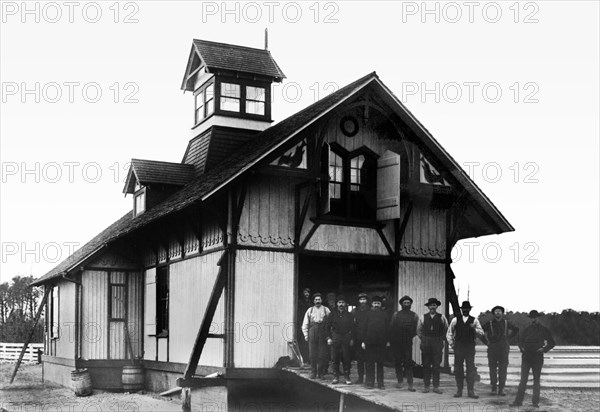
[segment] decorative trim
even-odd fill
[[[342,117],[339,125],[340,129],[345,136],[349,137],[353,137],[357,134],[359,130],[359,126],[358,122],[355,117],[347,115],[343,117]],[[348,125],[347,122],[353,123],[352,124],[352,129],[348,129]]]

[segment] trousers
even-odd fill
[[[337,378],[340,374],[339,365],[341,361],[343,369],[343,373],[346,377],[350,374],[351,364],[351,356],[350,335],[343,336],[334,336],[332,340],[333,340],[332,348],[333,360],[333,373]]]
[[[377,381],[378,385],[384,385],[384,367],[383,363],[385,355],[385,344],[366,344],[366,360],[365,364],[366,368],[366,385],[374,385],[375,379],[375,366],[377,370]]]
[[[423,374],[424,386],[428,388],[431,384],[432,376],[433,378],[433,387],[438,389],[440,381],[440,365],[442,360],[442,356],[444,344],[442,338],[423,336],[422,338],[421,345],[423,368]]]
[[[468,343],[459,343],[457,342],[454,349],[454,359],[455,377],[457,388],[459,392],[463,390],[465,375],[463,364],[466,364],[466,374],[467,388],[469,392],[473,392],[476,372],[474,360],[475,358],[475,345]]]
[[[507,373],[507,369],[509,361],[509,355],[510,347],[508,342],[499,342],[495,343],[490,343],[487,350],[488,362],[490,377],[490,382],[493,390],[497,388],[501,391],[505,388]]]
[[[539,404],[540,392],[540,378],[544,360],[544,356],[543,352],[532,352],[534,353],[522,352],[521,377],[515,400],[515,403],[522,404],[529,376],[529,370],[532,369],[533,379],[533,393],[532,404]]]
[[[362,348],[361,343],[363,342],[355,342],[355,355],[357,362],[357,371],[359,379],[363,379],[365,372],[365,367],[366,351]]]
[[[401,383],[405,373],[407,382],[410,386],[413,382],[413,372],[414,362],[412,358],[412,341],[409,343],[392,342],[392,352],[394,357],[396,377],[398,382]]]
[[[328,366],[328,348],[326,338],[326,332],[324,323],[310,323],[308,331],[308,337],[309,351],[312,373],[315,374],[323,374]]]

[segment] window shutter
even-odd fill
[[[378,159],[377,166],[377,220],[387,220],[400,218],[400,155],[389,150],[384,153],[382,157]]]
[[[154,268],[146,271],[145,278],[144,313],[145,335],[156,335],[156,269]]]
[[[59,303],[60,305],[59,298],[59,287],[55,286],[52,290],[52,299],[51,306],[52,304],[51,313],[52,313],[51,320],[51,338],[59,338],[59,312],[60,308]]]
[[[319,207],[318,214],[323,215],[329,213],[330,209],[330,202],[329,183],[330,179],[329,174],[329,163],[330,147],[328,143],[324,143],[321,150],[321,172],[319,184],[320,184],[319,191]]]

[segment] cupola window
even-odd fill
[[[221,83],[221,90],[220,109],[225,111],[240,112],[241,93],[241,89],[239,84],[227,83]]]

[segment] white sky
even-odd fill
[[[1,201],[2,283],[17,275],[41,276],[69,254],[70,244],[82,245],[131,208],[131,200],[121,194],[128,162],[132,157],[180,162],[186,146],[193,117],[193,97],[179,91],[193,37],[262,48],[264,27],[270,28],[269,48],[288,79],[275,88],[273,114],[276,121],[291,115],[332,90],[330,82],[340,87],[374,70],[463,167],[469,162],[479,162],[471,176],[516,229],[514,233],[476,239],[471,258],[466,244],[454,252],[457,262],[453,264],[461,299],[466,298],[468,288],[476,313],[501,303],[509,310],[599,310],[599,19],[599,7],[596,1],[474,2],[472,8],[465,2],[426,2],[431,14],[424,14],[424,2],[263,2],[228,4],[231,13],[226,15],[221,2],[164,2],[160,1],[112,2],[27,2],[28,15],[21,2],[3,1],[0,50],[2,94],[1,121],[2,194]],[[424,89],[434,90],[438,84],[438,102],[435,93],[420,95]],[[138,102],[124,103],[131,92]],[[94,104],[96,88],[103,94]],[[498,89],[503,95],[494,104]]]

